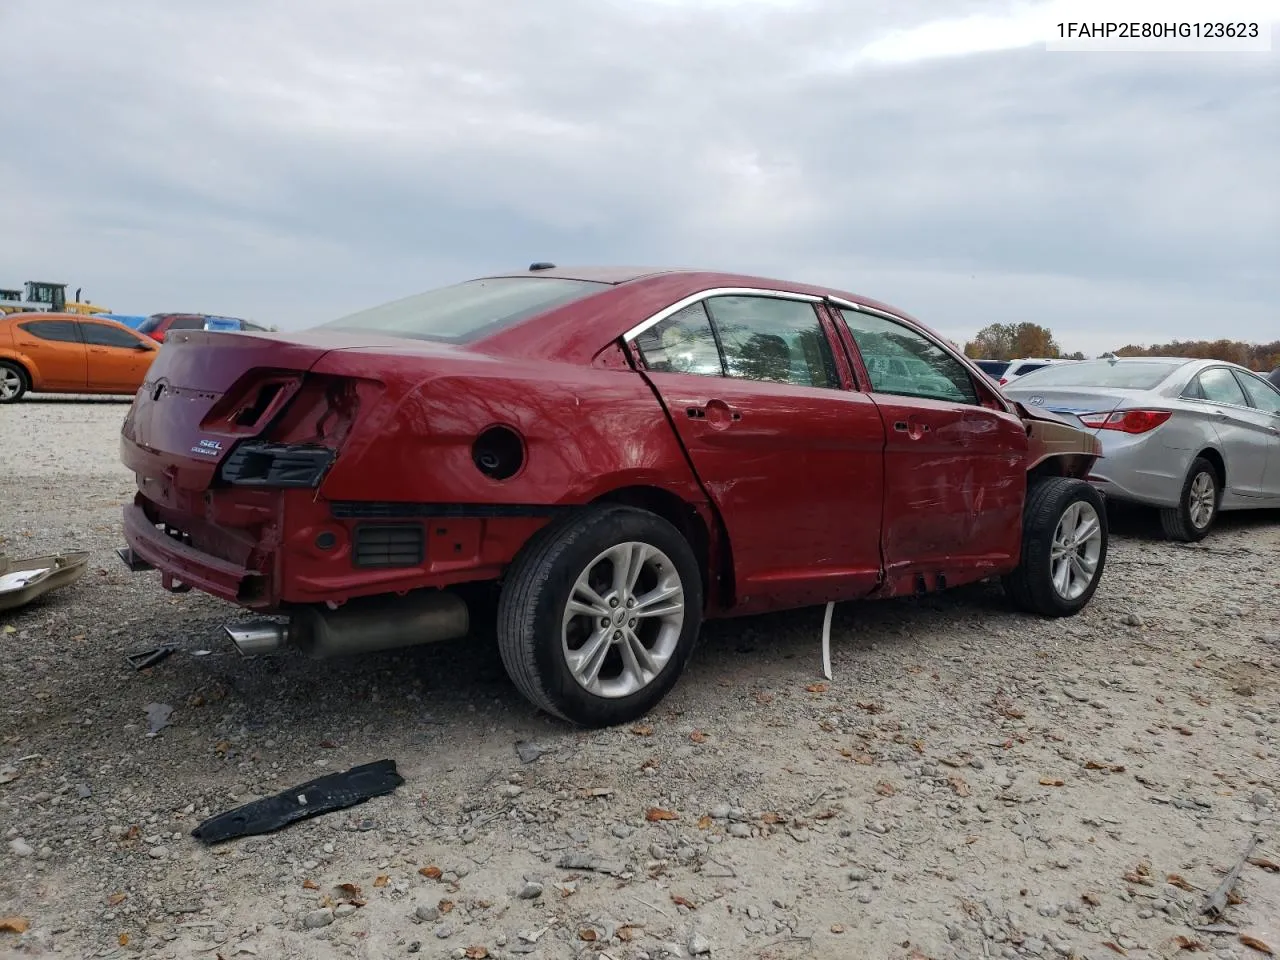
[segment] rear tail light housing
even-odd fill
[[[1132,409],[1115,411],[1108,413],[1104,412],[1084,414],[1078,418],[1086,425],[1093,428],[1118,431],[1130,434],[1141,434],[1146,433],[1164,424],[1171,416],[1171,411],[1163,410]]]

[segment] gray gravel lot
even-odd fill
[[[833,631],[834,682],[820,680],[821,609],[710,626],[686,676],[653,716],[637,727],[585,733],[551,722],[519,699],[489,645],[468,641],[341,661],[311,662],[296,654],[242,661],[219,634],[236,609],[198,594],[167,595],[154,573],[130,574],[117,561],[119,508],[133,488],[116,455],[124,403],[53,400],[0,408],[0,542],[12,557],[79,548],[93,551],[89,573],[77,584],[0,621],[0,956],[270,958],[689,956],[782,958],[1261,957],[1240,932],[1280,949],[1280,875],[1248,863],[1222,929],[1206,932],[1197,908],[1257,832],[1259,862],[1280,861],[1280,515],[1229,516],[1203,546],[1160,542],[1149,516],[1117,516],[1109,568],[1092,606],[1071,621],[1044,622],[1010,611],[997,588],[979,586],[939,597],[839,607]],[[335,770],[393,757],[408,782],[392,795],[262,836],[207,849],[188,835],[200,818]],[[168,641],[182,649],[149,672],[135,673],[123,656]],[[149,738],[145,709],[155,702],[173,707],[171,725]],[[3,932],[5,916],[28,921],[26,933]]]

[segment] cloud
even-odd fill
[[[119,311],[201,308],[297,326],[459,278],[534,261],[702,264],[831,283],[891,301],[958,338],[995,319],[1053,317],[1060,342],[1072,349],[1096,337],[1197,336],[1205,329],[1251,340],[1274,336],[1280,255],[1280,62],[1276,54],[1158,55],[1045,53],[1041,31],[1053,4],[928,0],[900,5],[827,0],[546,0],[537,4],[231,0],[217,5],[140,0],[115,8],[88,0],[12,0],[0,10],[4,35],[59,38],[55,70],[46,44],[20,44],[0,66],[0,124],[24,139],[0,154],[0,209],[19,213],[22,229],[0,232],[0,281],[59,276]]]

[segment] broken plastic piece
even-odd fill
[[[135,669],[140,671],[158,664],[180,648],[175,644],[165,644],[155,648],[137,653],[126,655],[126,659]]]
[[[406,781],[397,773],[395,760],[385,759],[351,768],[345,772],[326,775],[270,797],[264,798],[209,818],[193,829],[191,835],[208,845],[237,837],[272,832],[298,820],[360,804],[374,797],[391,793]]]
[[[830,645],[830,632],[835,603],[833,601],[826,604],[822,635],[822,653],[824,677],[829,680],[833,679],[831,666]]]

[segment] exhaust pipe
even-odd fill
[[[320,605],[303,607],[294,612],[288,625],[269,620],[258,620],[223,628],[241,655],[252,656],[277,652],[287,645],[297,646],[313,660],[452,640],[466,636],[470,628],[469,611],[464,601],[456,594],[439,590],[423,590],[401,597],[374,597],[352,600],[334,611]]]
[[[250,657],[278,652],[289,640],[289,626],[269,620],[256,620],[237,625],[227,625],[223,629],[242,657]]]

